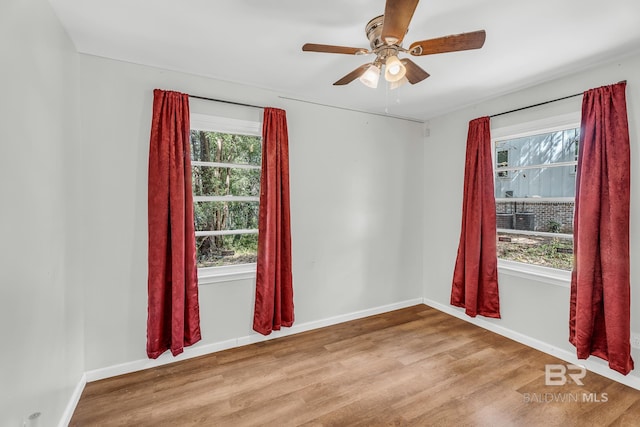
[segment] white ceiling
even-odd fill
[[[385,0],[214,0],[49,0],[76,46],[79,52],[200,75],[272,90],[283,96],[319,103],[364,111],[424,120],[452,110],[554,78],[640,49],[640,0],[422,0],[418,5],[404,43],[405,47],[414,41],[483,29],[488,33],[483,49],[411,58],[432,76],[422,82],[389,92],[383,83],[376,90],[365,87],[357,80],[346,86],[332,86],[334,82],[363,63],[370,62],[372,57],[305,52],[300,49],[305,42],[369,48],[364,29],[370,19],[384,12]]]

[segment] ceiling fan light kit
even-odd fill
[[[394,55],[387,57],[385,65],[385,79],[389,82],[396,82],[400,80],[404,77],[406,73],[406,69],[404,65],[400,61],[397,56]]]
[[[359,79],[365,86],[376,89],[378,85],[380,72],[380,68],[372,63],[362,75]]]
[[[400,87],[405,84],[409,81],[405,75],[404,77],[399,80],[393,82],[389,82],[389,88],[390,90],[394,90]]]
[[[373,88],[377,87],[382,67],[384,66],[384,76],[391,89],[395,89],[405,83],[416,84],[429,77],[428,73],[408,58],[398,59],[398,53],[407,53],[413,56],[420,56],[482,48],[487,34],[483,30],[413,42],[407,50],[401,46],[419,0],[387,0],[384,15],[377,16],[368,22],[365,28],[365,32],[369,41],[370,49],[328,45],[307,43],[302,47],[303,51],[357,55],[376,54],[375,60],[369,64],[364,64],[335,82],[334,85],[344,85],[358,79],[367,86]]]

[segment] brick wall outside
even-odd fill
[[[574,202],[541,202],[496,202],[496,207],[498,228],[531,229],[531,225],[534,231],[552,231],[550,228],[552,221],[560,224],[559,232],[566,233],[573,233]]]

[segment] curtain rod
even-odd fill
[[[579,93],[571,95],[570,95],[563,97],[531,105],[515,109],[500,113],[495,114],[488,116],[491,118],[507,114],[524,110],[551,103],[583,95],[583,93]]]
[[[198,99],[224,103],[235,105],[243,106],[247,107],[264,109],[265,107],[261,106],[231,101],[200,96],[192,95],[187,95],[191,98],[195,98]]]
[[[583,95],[585,93],[583,92],[571,95],[570,95],[555,99],[527,106],[500,113],[495,114],[488,116],[491,118],[511,113],[516,112],[535,107],[563,100]],[[619,84],[622,83],[626,83],[626,80],[623,80],[617,83]]]

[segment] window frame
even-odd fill
[[[241,135],[248,135],[262,137],[262,123],[258,121],[243,120],[207,114],[190,113],[190,130],[196,130]],[[203,285],[242,280],[255,280],[257,263],[242,264],[210,267],[202,267],[197,269],[198,279],[198,284]],[[255,197],[241,196],[219,196],[194,196],[192,202],[225,200],[238,201],[255,201]],[[243,234],[258,233],[258,230],[232,230],[236,231],[243,231]],[[255,165],[238,165],[238,167],[256,169]],[[196,235],[212,235],[213,232],[200,232],[196,231]],[[204,165],[199,161],[192,161],[190,165]],[[233,234],[226,231],[222,231],[216,234]],[[227,163],[218,165],[228,167]],[[211,166],[210,162],[205,162],[207,166]]]
[[[501,126],[491,129],[491,148],[493,175],[495,180],[499,171],[496,165],[496,142],[524,137],[576,128],[580,128],[581,122],[581,115],[579,111],[575,112],[506,126]],[[571,271],[536,265],[498,258],[498,269],[499,273],[564,287],[570,287]],[[536,201],[543,200],[553,202],[575,201],[575,197],[550,197],[537,199],[529,198],[495,198],[495,202],[506,201],[512,202],[525,201]],[[570,236],[573,240],[573,235],[559,235],[554,232],[554,236],[565,237]],[[545,232],[535,232],[536,235],[541,235]]]

